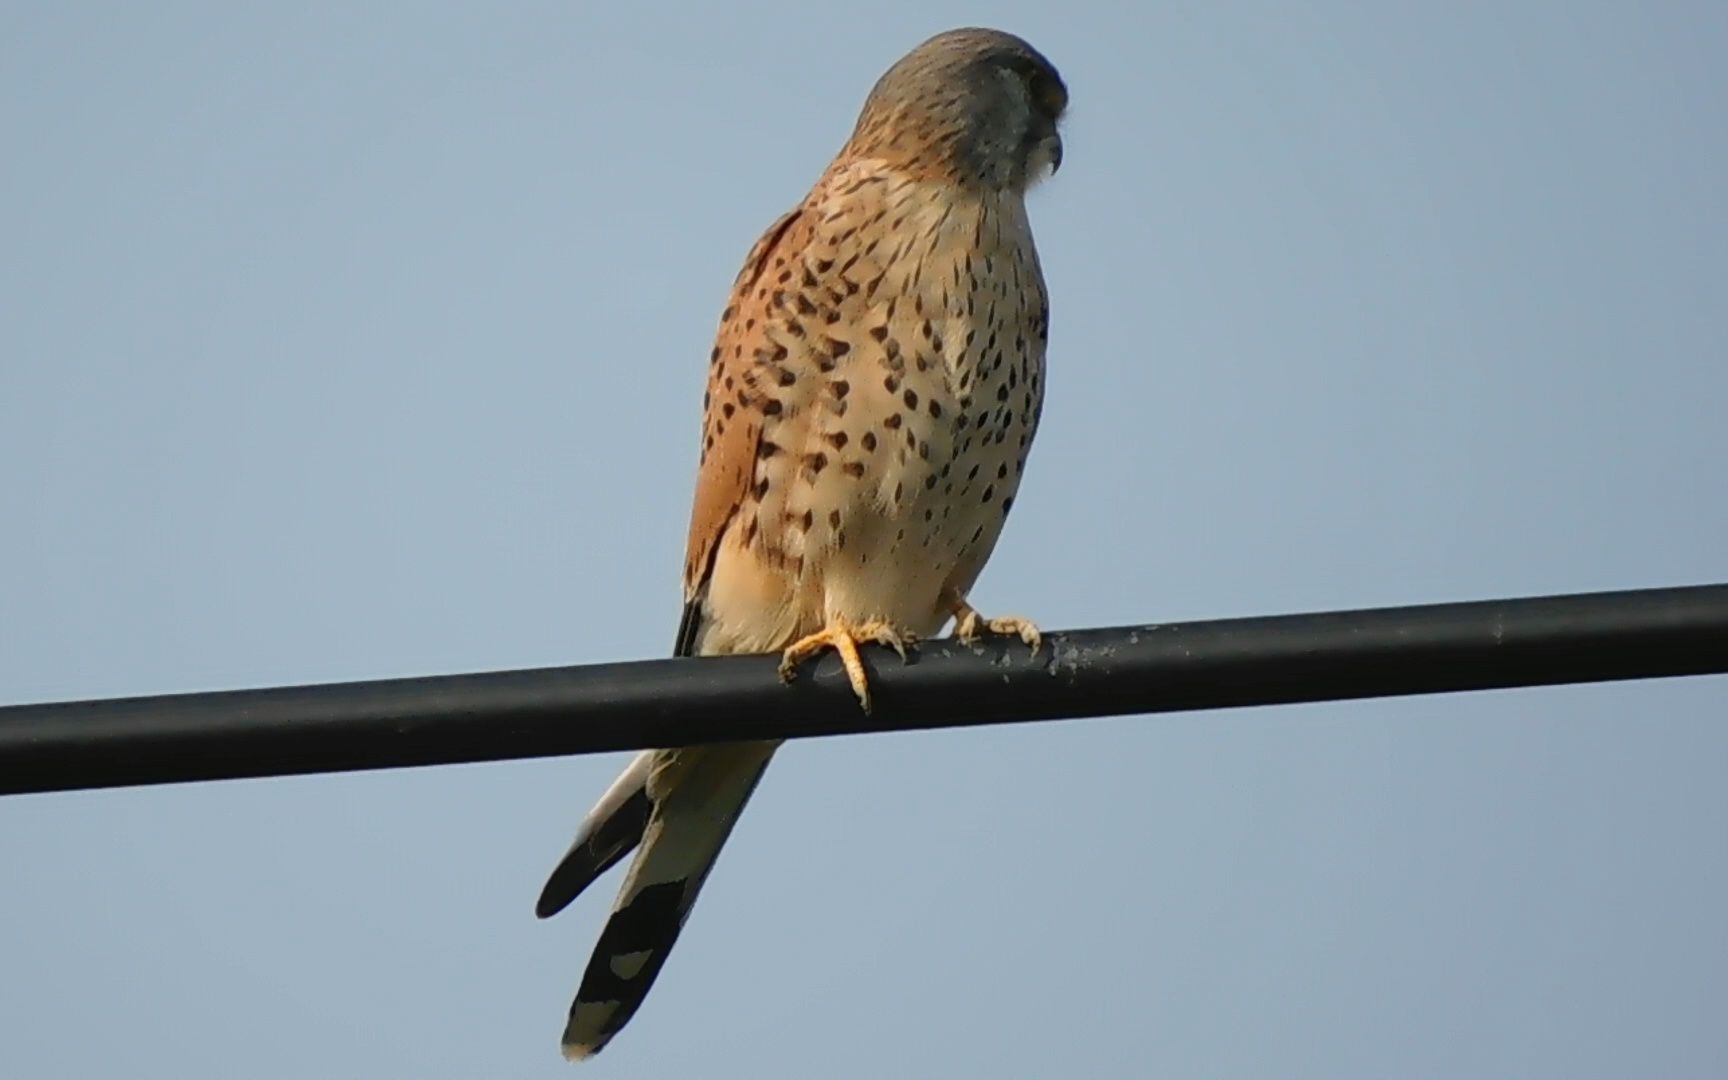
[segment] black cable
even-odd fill
[[[1701,586],[1049,633],[1035,660],[1017,639],[967,647],[948,639],[924,643],[907,666],[882,649],[867,649],[876,709],[862,713],[832,655],[812,664],[791,687],[778,682],[773,656],[665,660],[311,686],[0,707],[0,794],[520,758],[746,739],[781,738],[1728,672],[1728,585]]]

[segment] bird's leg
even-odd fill
[[[978,641],[984,631],[999,634],[1016,636],[1031,648],[1033,656],[1037,654],[1042,642],[1042,634],[1038,627],[1028,619],[1016,616],[1002,616],[985,619],[960,593],[950,592],[948,598],[950,613],[956,621],[956,637],[964,644],[971,644]]]
[[[849,627],[837,622],[796,642],[784,651],[779,668],[779,675],[783,681],[790,682],[795,678],[797,665],[828,648],[833,648],[840,658],[851,686],[864,712],[870,713],[871,705],[867,674],[857,647],[859,643],[878,643],[893,649],[904,662],[907,658],[907,648],[916,642],[915,636],[882,620],[870,620],[856,627]]]

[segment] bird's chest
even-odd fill
[[[856,317],[853,346],[836,372],[847,389],[842,403],[813,412],[808,444],[840,466],[802,475],[814,520],[831,525],[835,551],[862,542],[883,557],[948,564],[966,556],[972,548],[992,545],[1016,492],[1042,404],[1046,300],[1034,253],[1010,247],[946,249],[935,244],[910,272],[901,270],[895,293]]]
[[[1048,301],[1021,207],[976,216],[919,209],[886,212],[883,239],[858,247],[815,245],[806,265],[787,268],[787,285],[816,281],[788,301],[804,314],[792,335],[775,332],[788,357],[772,377],[779,399],[762,431],[772,452],[758,461],[755,533],[796,578],[821,592],[841,579],[869,582],[872,595],[899,591],[925,597],[966,567],[980,565],[995,543],[1018,487],[1042,404]]]
[[[974,295],[939,319],[920,319],[907,330],[916,338],[912,351],[878,358],[871,388],[883,443],[889,450],[877,479],[864,494],[858,513],[876,512],[895,532],[888,549],[910,559],[952,563],[980,544],[991,546],[1013,499],[1038,421],[1043,385],[1043,346],[1035,331],[1043,299]]]

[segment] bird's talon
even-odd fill
[[[1031,648],[1032,655],[1036,657],[1042,642],[1042,633],[1032,621],[1016,616],[1003,616],[986,619],[968,605],[963,604],[956,614],[956,625],[955,636],[962,644],[971,645],[978,643],[986,630],[994,634],[1017,637]]]
[[[871,713],[872,704],[867,675],[857,647],[860,642],[884,644],[893,649],[905,662],[907,646],[915,641],[912,635],[901,631],[886,622],[870,622],[854,630],[841,626],[831,626],[797,641],[783,652],[779,670],[782,681],[789,683],[795,678],[797,665],[830,647],[839,655],[851,686],[864,712]]]
[[[916,636],[910,632],[901,630],[886,622],[872,621],[857,630],[856,637],[859,641],[876,643],[886,646],[896,653],[903,663],[909,661],[908,648],[916,644]]]
[[[1029,620],[1013,616],[1006,616],[991,619],[988,625],[992,631],[999,634],[1016,636],[1031,649],[1031,655],[1036,656],[1042,644],[1042,634],[1039,628]]]

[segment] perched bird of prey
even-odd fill
[[[1013,503],[1041,411],[1049,305],[1023,198],[1029,186],[1058,167],[1067,90],[1053,66],[1025,40],[989,29],[960,29],[934,36],[893,65],[872,89],[850,138],[799,205],[770,226],[748,255],[722,315],[708,377],[700,463],[683,577],[685,607],[674,650],[679,657],[781,651],[783,679],[803,660],[829,648],[837,651],[863,708],[871,703],[858,643],[883,643],[899,651],[953,619],[962,640],[987,632],[1017,635],[1036,650],[1039,631],[1023,618],[982,619],[967,600]],[[639,845],[579,988],[562,1041],[567,1058],[596,1054],[632,1017],[659,973],[721,848],[779,743],[753,742],[645,752],[634,760],[594,807],[540,897],[537,914],[549,917]]]

